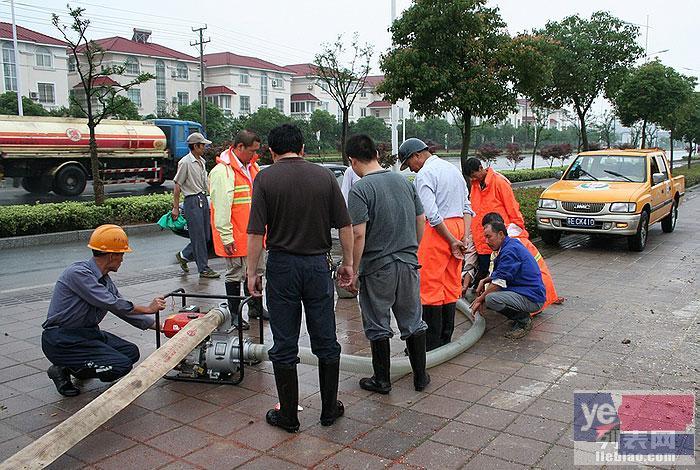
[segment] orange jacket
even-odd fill
[[[488,167],[484,190],[478,181],[472,181],[470,196],[472,210],[477,214],[472,218],[471,231],[477,253],[486,255],[493,252],[488,246],[484,237],[482,223],[483,216],[491,212],[497,212],[503,217],[506,226],[514,224],[523,230],[522,236],[528,239],[528,234],[525,228],[525,223],[519,205],[513,193],[510,182],[506,177]]]
[[[247,256],[247,229],[251,205],[253,181],[258,173],[257,155],[251,160],[250,171],[250,178],[240,169],[238,160],[234,158],[233,149],[229,149],[223,151],[216,160],[217,164],[211,171],[209,176],[210,204],[212,235],[215,253],[221,257],[242,257]],[[234,255],[227,255],[223,246],[235,242]]]
[[[550,305],[560,300],[555,289],[552,276],[542,255],[533,243],[526,237],[523,237],[521,233],[520,235],[514,238],[518,239],[525,246],[535,259],[541,272],[542,280],[546,290],[546,300],[541,310],[532,314],[533,316],[545,309]]]

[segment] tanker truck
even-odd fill
[[[75,196],[83,193],[87,181],[92,179],[89,145],[89,130],[85,119],[26,116],[0,115],[0,171],[6,177],[21,178],[22,187],[32,193],[46,193],[51,191],[64,196]],[[189,152],[186,139],[191,132],[203,132],[200,123],[171,119],[158,119],[151,121],[103,120],[96,128],[96,138],[100,163],[100,175],[106,184],[131,183],[146,183],[153,186],[162,185],[164,181],[174,176],[179,159]]]

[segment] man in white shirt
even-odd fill
[[[470,244],[470,229],[472,212],[465,181],[460,171],[452,164],[432,154],[424,142],[416,138],[410,138],[401,144],[398,154],[402,170],[408,168],[417,174],[415,181],[417,191],[425,210],[426,222],[425,232],[418,249],[418,261],[421,266],[420,283],[421,302],[423,307],[423,319],[428,325],[426,346],[428,351],[449,343],[453,334],[456,302],[462,293],[461,272],[463,260]]]

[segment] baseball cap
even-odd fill
[[[401,163],[400,169],[403,170],[407,167],[406,163],[409,158],[415,153],[428,149],[428,146],[421,140],[417,138],[409,138],[402,143],[399,148],[398,153],[398,158]]]
[[[187,144],[209,144],[213,143],[211,141],[206,139],[201,133],[197,132],[190,134],[187,139]]]

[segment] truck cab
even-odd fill
[[[186,140],[188,135],[192,133],[197,132],[204,134],[202,127],[199,123],[192,121],[186,121],[174,119],[156,119],[152,122],[162,130],[166,137],[166,148],[169,157],[176,165],[180,158],[188,154],[189,150]]]
[[[597,235],[626,236],[631,251],[642,251],[646,245],[649,226],[660,221],[664,232],[673,232],[677,220],[679,204],[685,190],[685,176],[673,177],[663,149],[607,149],[580,153],[569,166],[560,180],[549,187],[541,194],[537,212],[538,230],[546,244],[557,244],[563,233],[583,233]]]

